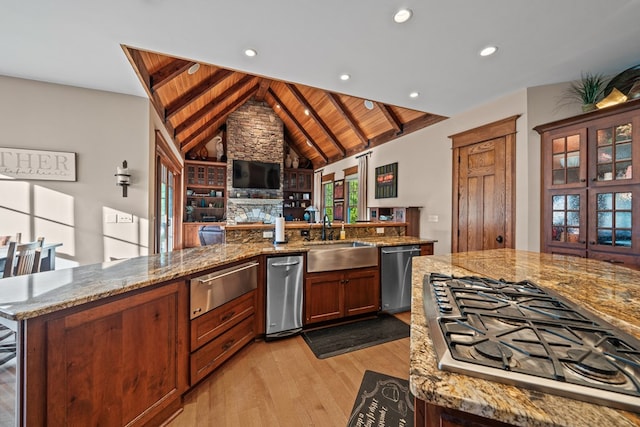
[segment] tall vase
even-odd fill
[[[285,160],[285,167],[287,168],[291,168],[292,164],[292,160],[290,155],[288,154]]]
[[[293,158],[292,163],[292,167],[294,168],[298,168],[299,164],[299,159],[297,156]]]

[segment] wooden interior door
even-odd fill
[[[452,136],[454,152],[454,168],[453,221],[452,252],[483,250],[514,247],[514,221],[515,147],[515,122],[518,115],[504,120]]]

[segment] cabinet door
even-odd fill
[[[546,210],[543,220],[544,222],[544,242],[547,246],[562,247],[568,249],[586,249],[587,231],[587,197],[585,189],[574,189],[576,190],[551,191],[547,192],[545,203],[550,208]]]
[[[317,273],[308,275],[305,284],[305,292],[304,299],[306,324],[341,318],[344,314],[343,310],[344,304],[344,294],[342,291],[343,274],[338,272],[329,272],[327,273]]]
[[[185,346],[187,314],[186,287],[183,282],[176,282],[51,320],[47,323],[45,355],[47,363],[46,381],[40,380],[46,386],[46,419],[48,425],[91,426],[106,425],[143,425],[150,422],[154,416],[174,402],[178,404],[187,386],[186,379],[188,359]],[[28,421],[26,425],[38,425]]]
[[[289,172],[289,190],[294,191],[298,189],[298,173],[294,172],[290,171],[292,172]]]
[[[345,316],[349,316],[378,311],[380,307],[380,285],[378,271],[377,269],[366,269],[368,270],[350,271],[346,273],[343,284],[344,288],[344,306]]]
[[[552,132],[545,136],[543,160],[545,167],[543,180],[546,188],[585,187],[587,182],[587,169],[586,165],[587,143],[587,136],[586,127],[574,129]]]
[[[599,120],[589,129],[590,149],[589,154],[590,158],[589,173],[591,181],[591,186],[622,185],[640,182],[640,172],[634,171],[633,165],[640,162],[640,152],[638,145],[640,130],[640,118],[635,118],[630,114],[625,114],[613,119],[609,118]]]
[[[634,186],[618,186],[616,187],[599,188],[590,190],[590,215],[594,218],[590,221],[589,230],[589,243],[590,257],[592,251],[597,251],[622,255],[640,255],[639,231],[640,219],[640,191]],[[611,259],[615,261],[615,257]]]

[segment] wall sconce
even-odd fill
[[[122,186],[123,192],[123,197],[127,197],[127,188],[130,184],[130,174],[127,166],[127,162],[126,160],[122,162],[122,167],[118,166],[117,169],[117,173],[115,174],[116,178],[116,185]]]

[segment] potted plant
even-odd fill
[[[583,112],[591,111],[596,109],[596,104],[602,97],[606,81],[604,75],[598,73],[594,74],[588,72],[586,73],[581,73],[581,80],[572,82],[566,93],[567,98],[573,100],[577,100],[581,102]]]

